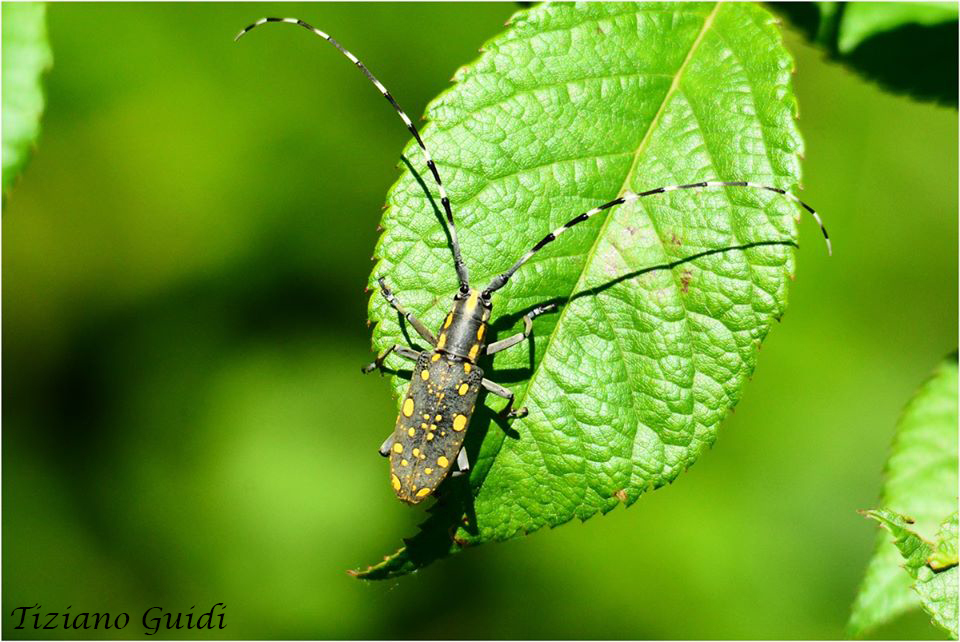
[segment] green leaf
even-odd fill
[[[944,361],[933,375],[919,390],[907,406],[900,420],[885,472],[886,478],[881,501],[884,509],[911,516],[917,531],[932,539],[941,520],[956,508],[958,477],[958,399],[957,395],[958,377],[957,361],[954,355]],[[865,577],[853,607],[848,627],[851,635],[860,635],[918,605],[918,596],[910,590],[911,578],[901,570],[900,553],[883,533],[878,533],[874,555],[868,565]]]
[[[825,48],[832,58],[842,62],[891,91],[908,94],[916,98],[936,101],[943,104],[957,106],[956,64],[958,3],[918,2],[817,2],[813,3],[770,3],[771,8],[784,15],[810,39]]]
[[[493,330],[500,339],[521,330],[521,314],[546,301],[558,301],[561,311],[536,319],[532,342],[497,354],[492,364],[481,362],[487,377],[512,389],[530,415],[508,425],[492,418],[504,401],[488,395],[472,419],[466,445],[473,465],[469,477],[445,484],[446,500],[435,505],[419,533],[385,561],[358,573],[367,579],[402,575],[468,546],[509,539],[634,503],[643,492],[669,484],[714,442],[719,424],[736,404],[772,322],[783,314],[792,270],[796,209],[787,200],[766,192],[731,189],[670,192],[610,210],[573,229],[526,264],[494,299]],[[792,64],[769,12],[752,4],[556,4],[517,13],[506,32],[485,44],[480,60],[456,72],[456,85],[431,103],[424,135],[448,187],[473,285],[482,287],[551,230],[576,215],[623,193],[706,179],[762,181],[788,189],[797,184],[802,143],[794,122],[796,105],[790,84]],[[458,290],[446,233],[416,176],[406,170],[390,191],[370,286],[382,274],[404,304],[429,326],[438,328]],[[375,350],[408,341],[395,312],[376,294],[370,305]],[[425,172],[415,146],[404,152],[419,173]],[[398,400],[409,381],[395,376],[391,381]]]
[[[935,571],[939,571],[947,569],[958,564],[958,552],[957,548],[958,540],[958,513],[953,513],[941,526],[938,532],[937,539],[937,548],[927,561],[930,567]]]
[[[4,194],[8,191],[16,177],[23,168],[40,131],[40,119],[44,106],[44,98],[41,81],[42,74],[52,65],[52,53],[48,44],[45,17],[46,6],[42,3],[18,3],[4,2],[2,6],[2,126],[3,133],[2,150],[2,180]]]
[[[881,509],[867,512],[868,516],[875,519],[894,535],[894,544],[905,562],[903,567],[910,578],[914,580],[913,587],[924,609],[931,617],[932,621],[948,632],[955,640],[958,635],[958,582],[957,561],[958,513],[955,512],[944,521],[939,530],[936,545],[926,541],[911,528],[915,522],[892,511]]]
[[[908,25],[930,27],[946,24],[956,25],[958,18],[958,3],[912,2],[910,3],[855,3],[845,8],[838,35],[837,48],[841,54],[848,54],[872,37],[884,33],[894,31]]]

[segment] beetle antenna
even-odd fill
[[[415,139],[421,150],[426,164],[430,171],[438,188],[450,235],[454,261],[461,292],[465,293],[469,291],[469,277],[467,268],[462,258],[450,202],[436,166],[416,127],[390,93],[368,69],[364,64],[332,37],[302,20],[294,18],[265,17],[251,24],[237,34],[235,42],[251,30],[264,24],[273,22],[297,25],[325,39],[361,70],[375,87],[392,106]]]
[[[485,289],[482,294],[486,299],[493,292],[503,287],[517,270],[541,249],[553,241],[570,228],[606,210],[623,203],[636,201],[640,198],[682,189],[690,189],[724,187],[737,187],[766,190],[785,196],[797,203],[813,216],[820,228],[826,243],[828,254],[832,256],[832,245],[827,231],[818,213],[811,207],[790,192],[780,188],[746,181],[705,181],[696,183],[660,187],[639,193],[627,192],[623,195],[577,216],[547,235],[536,244],[505,272],[497,275]]]

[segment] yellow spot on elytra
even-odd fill
[[[408,460],[404,459],[401,460],[401,465],[404,466],[410,465],[409,464]]]
[[[471,360],[475,359],[478,353],[480,346],[479,342],[478,344],[474,344],[471,348],[468,355]]]
[[[449,466],[449,460],[444,456],[440,456],[437,460],[437,465],[441,467],[445,468]]]
[[[422,419],[429,420],[430,416],[429,414],[424,414]]]
[[[430,441],[434,439],[435,434],[431,432],[427,434],[427,440]]]
[[[394,443],[393,450],[394,452],[399,454],[403,452],[403,446],[399,443]]]
[[[399,491],[401,487],[401,483],[398,477],[394,474],[392,474],[391,477],[391,483],[395,491]]]
[[[412,427],[408,429],[408,436],[413,437],[415,436],[416,432],[415,428],[412,428]]]
[[[466,373],[470,373],[472,369],[472,368],[471,364],[467,363],[464,363],[464,372]]]
[[[412,452],[415,457],[419,457],[420,456],[420,452],[419,448],[414,448]]]
[[[421,379],[425,381],[429,379],[430,375],[428,370],[424,368],[421,372]]]
[[[462,383],[458,389],[458,392],[461,396],[466,394],[470,386],[466,383]]]
[[[453,314],[451,313],[447,315],[443,328],[445,329],[449,327],[450,326],[452,322]]]
[[[424,497],[431,493],[431,489],[429,488],[423,488],[416,492],[416,496],[419,497]]]
[[[425,474],[428,475],[432,474],[433,470],[432,468],[425,468],[424,471]]]
[[[437,361],[441,358],[441,354],[439,353],[435,353],[431,359],[432,362],[436,362]]]
[[[481,340],[484,334],[485,330],[485,325],[480,325],[477,331],[477,337],[478,341]]]
[[[446,333],[442,333],[439,338],[438,341],[436,348],[439,350],[444,348],[446,343]]]
[[[403,405],[402,411],[404,416],[408,417],[412,416],[414,409],[414,402],[412,398],[407,398]]]
[[[455,415],[453,422],[453,427],[454,431],[462,431],[466,426],[467,420],[466,416],[458,414],[459,415]]]
[[[428,425],[425,423],[421,423],[421,427],[423,430],[427,430],[428,429]]]
[[[442,420],[442,415],[438,414],[435,417],[435,421],[439,422],[440,421]]]
[[[436,429],[436,425],[435,424],[431,424],[428,429],[428,430],[432,432],[433,431]]]

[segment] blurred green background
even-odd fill
[[[422,512],[395,501],[376,448],[393,425],[396,410],[385,380],[358,372],[370,358],[364,289],[381,206],[408,132],[357,70],[322,43],[293,28],[275,27],[234,45],[233,34],[262,15],[299,15],[335,35],[366,62],[412,115],[421,111],[516,9],[516,4],[200,5],[54,4],[47,15],[55,63],[47,79],[48,105],[38,149],[3,207],[3,637],[80,637],[84,631],[14,630],[13,607],[40,603],[44,612],[128,612],[132,621],[118,637],[141,637],[143,610],[201,611],[225,602],[227,628],[201,637],[584,638],[838,638],[874,543],[875,526],[855,512],[877,504],[883,465],[899,411],[926,375],[957,343],[957,113],[884,92],[825,58],[788,29],[784,37],[797,62],[796,87],[806,148],[804,197],[824,213],[837,253],[828,259],[812,222],[805,221],[789,312],[764,344],[757,372],[714,448],[672,486],[647,495],[634,507],[504,544],[478,547],[402,580],[364,584],[343,572],[378,560],[413,532]],[[940,637],[923,615],[915,614],[877,632],[878,637]]]

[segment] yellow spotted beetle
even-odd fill
[[[362,371],[369,372],[381,367],[385,358],[392,352],[416,361],[410,385],[402,403],[395,429],[380,448],[380,454],[391,457],[391,484],[400,499],[415,504],[433,493],[455,462],[457,475],[469,470],[469,461],[462,443],[481,388],[508,399],[501,416],[509,418],[525,416],[526,408],[513,410],[514,396],[509,390],[483,377],[483,370],[476,365],[480,355],[494,353],[520,343],[531,333],[533,317],[556,309],[554,304],[537,307],[524,317],[524,331],[506,339],[487,345],[486,330],[492,307],[489,292],[461,286],[437,338],[415,317],[403,308],[381,277],[379,281],[382,295],[416,330],[435,350],[420,352],[396,344],[384,350]]]
[[[236,39],[262,24],[277,22],[297,25],[325,39],[359,68],[393,107],[417,142],[439,192],[450,238],[459,289],[437,337],[398,301],[382,277],[378,279],[382,296],[434,349],[421,352],[396,344],[382,351],[373,362],[361,369],[365,374],[381,368],[387,356],[392,353],[417,362],[394,431],[380,447],[380,454],[390,458],[392,486],[399,499],[415,505],[433,494],[449,473],[462,474],[469,470],[469,461],[462,443],[481,388],[509,400],[500,414],[505,418],[518,418],[527,415],[526,408],[513,409],[514,395],[507,389],[483,377],[477,360],[518,344],[531,335],[533,318],[556,309],[555,304],[537,306],[523,317],[524,331],[488,345],[486,333],[492,309],[492,293],[504,286],[515,272],[537,252],[572,227],[612,207],[652,195],[683,189],[735,187],[765,190],[782,195],[796,202],[812,215],[819,225],[830,253],[831,247],[827,232],[819,216],[811,207],[783,189],[746,181],[709,181],[661,187],[638,193],[628,191],[616,198],[579,215],[545,236],[504,272],[498,275],[482,290],[471,287],[467,269],[462,259],[450,203],[437,168],[417,129],[389,92],[355,56],[326,33],[299,19],[267,17],[251,24],[238,34]]]

